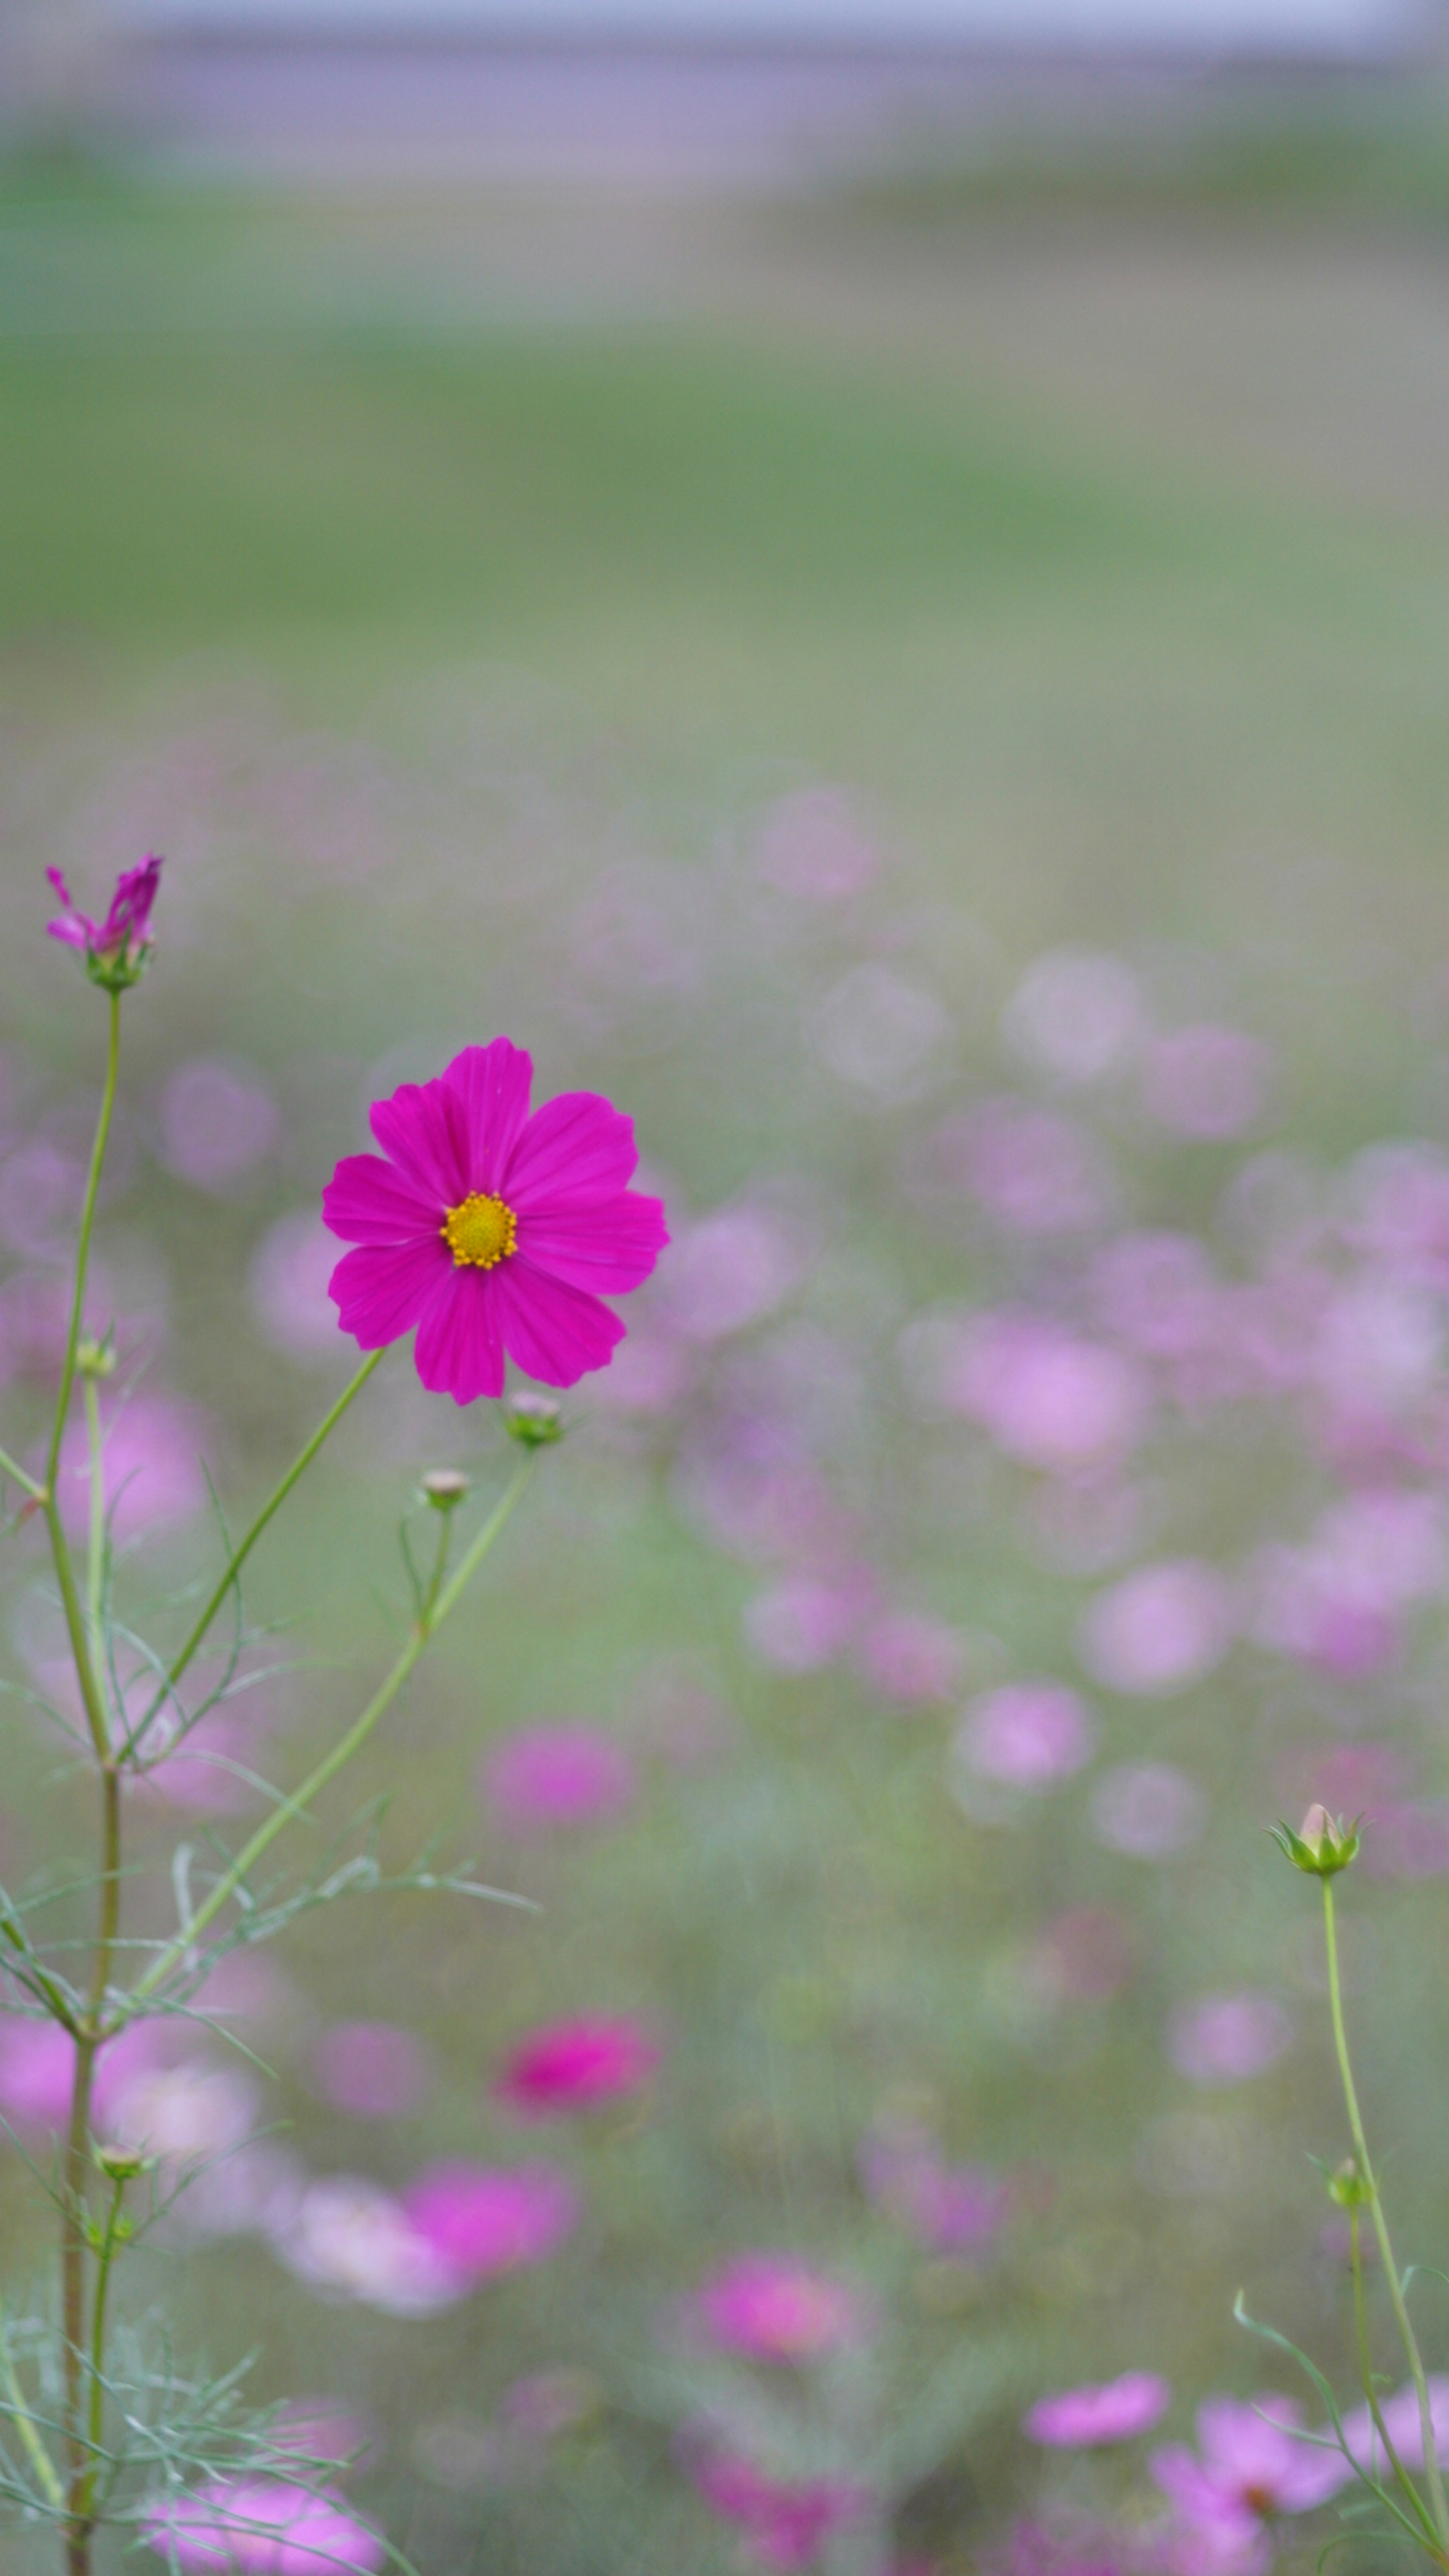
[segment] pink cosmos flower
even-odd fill
[[[433,2087],[433,2069],[428,2050],[412,2032],[381,2021],[346,2021],[335,2023],[321,2033],[313,2055],[313,2077],[321,2095],[341,2109],[366,2118],[402,2117],[420,2109]]]
[[[1169,2025],[1168,2052],[1177,2070],[1198,2086],[1214,2088],[1244,2081],[1266,2071],[1291,2045],[1294,2025],[1286,2011],[1269,1995],[1251,1991],[1233,1994],[1209,1994],[1174,2011]]]
[[[1228,1649],[1232,1628],[1231,1599],[1226,1581],[1211,1566],[1191,1558],[1141,1567],[1093,1599],[1081,1624],[1080,1649],[1084,1663],[1097,1679],[1124,1696],[1170,1696],[1189,1688],[1217,1666]]]
[[[191,2493],[157,2503],[145,2517],[143,2528],[149,2547],[192,2576],[307,2576],[376,2576],[388,2554],[381,2537],[327,2490],[309,2491],[275,2477],[213,2482]]]
[[[1101,1775],[1088,1807],[1094,1839],[1109,1849],[1142,1861],[1171,1857],[1191,1843],[1201,1831],[1207,1815],[1207,1800],[1198,1785],[1176,1766],[1161,1761],[1121,1765]]]
[[[1090,1759],[1096,1741],[1096,1723],[1091,1710],[1075,1690],[1047,1681],[1030,1681],[1000,1686],[971,1701],[953,1739],[953,1763],[971,1773],[1019,1789],[1038,1790],[1080,1769]]]
[[[989,2168],[978,2164],[947,2165],[932,2134],[914,2120],[883,2121],[863,2142],[858,2166],[865,2190],[873,2202],[935,2252],[968,2256],[982,2254],[1010,2219],[1013,2200],[1011,2186]]]
[[[505,1828],[516,1834],[535,1834],[557,1828],[615,1821],[625,1813],[636,1796],[636,1770],[627,1750],[614,1736],[585,1724],[559,1723],[524,1728],[500,1740],[485,1758],[481,1776],[484,1795]]]
[[[1081,2449],[1130,2440],[1157,2425],[1171,2402],[1171,2386],[1157,2373],[1131,2370],[1111,2382],[1087,2385],[1043,2398],[1029,2410],[1022,2423],[1029,2439],[1050,2447]]]
[[[979,1420],[1001,1452],[1026,1464],[1059,1473],[1100,1467],[1119,1460],[1143,1437],[1150,1407],[1150,1390],[1143,1372],[1129,1356],[1037,1317],[1003,1310],[973,1319],[940,1351],[939,1396],[946,1409]]]
[[[48,868],[45,875],[65,908],[61,917],[48,925],[49,935],[109,964],[136,966],[154,941],[149,919],[158,890],[162,859],[149,855],[140,865],[120,874],[105,922],[98,924],[75,907],[59,867]]]
[[[749,2461],[731,2452],[689,2445],[684,2455],[691,2479],[704,2501],[722,2518],[740,2525],[751,2556],[762,2566],[779,2571],[796,2571],[812,2566],[830,2536],[860,2516],[874,2501],[869,2489],[841,2477],[787,2481],[767,2474]]]
[[[210,1192],[223,1193],[271,1149],[279,1129],[279,1114],[275,1097],[252,1068],[218,1059],[199,1058],[181,1066],[169,1079],[160,1099],[160,1120],[163,1157],[169,1168],[187,1181]]]
[[[1185,2540],[1198,2543],[1197,2565],[1223,2570],[1223,2576],[1263,2576],[1274,2554],[1267,2523],[1274,2514],[1308,2512],[1327,2500],[1342,2485],[1346,2468],[1340,2454],[1302,2439],[1302,2410],[1294,2401],[1270,2393],[1248,2404],[1226,2397],[1211,2399],[1197,2412],[1198,2453],[1176,2443],[1157,2450],[1149,2463],[1152,2480],[1169,2499]]]
[[[433,1082],[406,1085],[371,1109],[371,1127],[385,1155],[344,1157],[323,1196],[323,1219],[333,1233],[357,1246],[338,1265],[329,1284],[342,1327],[365,1349],[381,1348],[416,1326],[415,1362],[423,1385],[462,1404],[503,1391],[505,1353],[532,1378],[565,1388],[606,1363],[625,1329],[601,1298],[631,1291],[647,1277],[668,1240],[660,1202],[627,1189],[637,1161],[632,1123],[597,1094],[565,1093],[529,1117],[532,1059],[503,1036],[484,1047],[468,1047]]]
[[[547,2117],[561,2113],[586,2112],[639,2089],[659,2062],[660,2051],[634,2020],[580,2019],[551,2024],[532,2033],[513,2053],[494,2089],[497,2096],[524,2117]]]
[[[801,1675],[823,1669],[835,1660],[851,1637],[863,1606],[860,1582],[801,1574],[791,1575],[752,1598],[745,1608],[743,1622],[747,1640],[761,1661],[786,1674]]]
[[[407,2193],[404,2205],[413,2228],[454,2276],[470,2285],[546,2259],[568,2238],[579,2218],[579,2200],[570,2179],[555,2166],[539,2163],[498,2170],[462,2162],[443,2162],[427,2168]]]
[[[906,1611],[884,1614],[868,1628],[857,1646],[857,1658],[866,1677],[885,1697],[904,1706],[950,1700],[959,1684],[964,1660],[963,1640],[954,1629],[931,1617]]]
[[[1261,1114],[1273,1069],[1270,1051],[1244,1031],[1225,1025],[1206,1023],[1180,1029],[1155,1039],[1148,1048],[1143,1069],[1145,1107],[1159,1123],[1193,1141],[1220,1141],[1238,1136],[1255,1123]]]
[[[697,2294],[697,2308],[710,2337],[723,2348],[759,2362],[807,2364],[857,2337],[862,2321],[859,2300],[848,2287],[793,2257],[762,2253],[742,2256],[708,2280]]]

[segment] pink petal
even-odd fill
[[[504,1354],[495,1274],[467,1267],[451,1269],[436,1291],[419,1324],[415,1345],[415,1360],[421,1383],[431,1392],[449,1392],[460,1406],[483,1396],[498,1398],[504,1386]]]
[[[599,1095],[581,1092],[559,1095],[541,1108],[525,1127],[507,1168],[501,1194],[516,1211],[562,1208],[610,1199],[624,1189],[638,1162],[632,1122]]]
[[[442,1207],[437,1198],[423,1198],[402,1179],[395,1167],[378,1155],[362,1154],[343,1158],[322,1195],[323,1222],[342,1239],[365,1244],[392,1244],[441,1233]]]
[[[391,1247],[365,1246],[346,1254],[331,1275],[328,1292],[339,1308],[339,1328],[353,1335],[364,1349],[379,1348],[401,1337],[417,1320],[438,1285],[440,1271],[446,1275],[452,1268],[446,1248],[439,1239],[435,1245],[415,1242]]]
[[[527,1119],[532,1077],[532,1058],[502,1035],[483,1047],[468,1047],[450,1062],[442,1078],[462,1100],[468,1141],[467,1164],[469,1190],[494,1194]]]
[[[661,1201],[628,1191],[593,1207],[530,1213],[519,1218],[518,1252],[554,1279],[602,1295],[628,1293],[647,1277],[668,1240]]]
[[[404,1084],[387,1100],[373,1104],[369,1120],[376,1139],[410,1185],[440,1207],[454,1206],[468,1194],[466,1126],[459,1096],[445,1082],[436,1079],[422,1085]]]
[[[87,934],[88,928],[93,934],[95,925],[87,925],[80,916],[55,920],[47,925],[48,934],[60,941],[83,949],[89,944]]]
[[[618,1318],[595,1298],[538,1270],[520,1253],[494,1271],[504,1342],[511,1357],[525,1373],[544,1383],[562,1387],[573,1386],[584,1373],[605,1365],[625,1330]]]

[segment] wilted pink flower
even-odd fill
[[[1214,1568],[1193,1558],[1141,1567],[1093,1600],[1081,1625],[1082,1660],[1097,1679],[1119,1693],[1135,1696],[1170,1696],[1188,1688],[1214,1669],[1228,1648],[1232,1627],[1230,1591]]]
[[[513,2051],[494,2090],[515,2112],[541,2118],[569,2112],[586,2112],[641,2088],[659,2062],[660,2050],[635,2021],[580,2018],[553,2024],[534,2032]]]
[[[270,1150],[278,1131],[278,1111],[274,1095],[253,1070],[216,1059],[198,1058],[180,1067],[168,1080],[159,1102],[163,1160],[178,1176],[208,1191],[223,1191]]]
[[[1178,1030],[1150,1042],[1143,1067],[1144,1099],[1150,1114],[1161,1124],[1194,1141],[1221,1141],[1240,1135],[1260,1117],[1273,1067],[1269,1049],[1239,1028],[1207,1023]]]
[[[790,1576],[751,1599],[744,1611],[745,1635],[762,1662],[788,1674],[803,1674],[823,1669],[835,1660],[849,1640],[864,1607],[859,1584],[804,1574]]]
[[[313,2052],[312,2070],[318,2092],[340,2109],[368,2118],[404,2117],[418,2110],[433,2089],[433,2068],[429,2051],[412,2032],[383,2021],[335,2022],[320,2034]]]
[[[1089,1810],[1092,1833],[1101,1845],[1137,1859],[1154,1860],[1170,1857],[1190,1844],[1202,1830],[1208,1808],[1204,1793],[1189,1776],[1171,1764],[1152,1762],[1119,1766],[1102,1774],[1092,1793]]]
[[[499,2170],[458,2161],[440,2163],[425,2169],[406,2194],[404,2205],[413,2226],[441,2262],[468,2285],[547,2259],[569,2237],[579,2218],[579,2201],[573,2185],[559,2168],[540,2163]]]
[[[863,2322],[859,2299],[847,2286],[792,2256],[750,2253],[735,2260],[706,2282],[697,2294],[697,2310],[711,2338],[724,2349],[764,2363],[805,2364],[859,2337]]]
[[[136,1394],[103,1413],[103,1486],[115,1539],[120,1545],[172,1526],[209,1506],[209,1497],[203,1455],[214,1444],[210,1424],[199,1408],[184,1399],[162,1394]],[[85,1424],[77,1417],[69,1426],[62,1446],[57,1498],[68,1529],[76,1536],[84,1534],[89,1516],[89,1462]]]
[[[1206,2087],[1230,2085],[1263,2073],[1285,2053],[1293,2038],[1293,2024],[1285,2009],[1267,1994],[1251,1992],[1210,1994],[1175,2009],[1169,2024],[1168,2052],[1175,2067],[1193,2083]]]
[[[49,935],[110,966],[136,967],[154,942],[149,920],[158,890],[162,859],[150,855],[138,866],[120,873],[105,922],[98,924],[75,907],[60,868],[47,868],[47,878],[65,908],[62,916],[48,925]]]
[[[811,2566],[830,2537],[869,2509],[875,2500],[870,2489],[841,2477],[789,2481],[768,2475],[740,2456],[698,2444],[687,2444],[684,2456],[692,2481],[705,2502],[724,2519],[741,2525],[749,2552],[758,2564],[786,2575]]]
[[[949,1701],[958,1687],[965,1658],[962,1639],[956,1630],[926,1615],[894,1611],[871,1622],[855,1651],[863,1674],[885,1698],[904,1705]]]
[[[1157,2424],[1172,2401],[1169,2383],[1159,2375],[1148,2371],[1130,2371],[1107,2383],[1091,2384],[1043,2398],[1033,2405],[1023,2420],[1023,2429],[1030,2439],[1046,2446],[1079,2449],[1131,2440]]]
[[[605,1365],[625,1329],[601,1297],[629,1292],[647,1278],[667,1240],[661,1203],[627,1189],[638,1159],[631,1122],[597,1094],[563,1094],[529,1117],[532,1059],[503,1037],[463,1051],[436,1081],[405,1085],[371,1110],[371,1126],[385,1154],[344,1157],[323,1196],[323,1219],[333,1233],[358,1245],[339,1264],[329,1285],[342,1326],[365,1350],[383,1347],[416,1326],[415,1362],[423,1385],[463,1403],[503,1392],[505,1352],[533,1378],[562,1387]]]
[[[388,2554],[380,2535],[327,2490],[312,2491],[273,2477],[213,2482],[186,2495],[160,2500],[147,2511],[142,2525],[149,2547],[192,2576],[300,2576],[376,2576]]]
[[[1302,2410],[1295,2402],[1271,2392],[1249,2404],[1224,2397],[1209,2400],[1197,2413],[1198,2453],[1175,2443],[1152,2454],[1150,2475],[1173,2507],[1175,2520],[1187,2539],[1202,2544],[1201,2572],[1217,2567],[1227,2576],[1263,2576],[1274,2554],[1267,2523],[1274,2515],[1309,2511],[1326,2501],[1343,2483],[1347,2468],[1340,2455],[1301,2437]]]
[[[934,1137],[935,1154],[944,1174],[971,1193],[1002,1228],[1031,1237],[1080,1231],[1097,1223],[1106,1211],[1111,1193],[1099,1150],[1077,1123],[1019,1099],[992,1100],[946,1122]]]
[[[585,1724],[559,1723],[528,1727],[502,1739],[486,1755],[481,1774],[484,1795],[507,1830],[522,1834],[615,1821],[631,1807],[638,1788],[633,1760],[617,1738]]]
[[[1036,1317],[1004,1313],[982,1316],[956,1336],[954,1349],[942,1352],[941,1398],[948,1408],[980,1421],[1000,1450],[1025,1464],[1058,1472],[1091,1469],[1119,1459],[1142,1437],[1149,1408],[1148,1383],[1135,1363],[1121,1353]]]
[[[1081,1769],[1094,1751],[1097,1727],[1092,1712],[1077,1692],[1050,1681],[1028,1681],[1003,1685],[971,1701],[953,1737],[953,1753],[968,1772],[1020,1789],[1040,1789]]]
[[[409,2208],[378,2186],[360,2177],[337,2175],[308,2184],[294,2205],[284,2208],[271,2231],[279,2257],[296,2276],[322,2290],[395,2316],[426,2316],[452,2304],[467,2291],[468,2276],[415,2224]]]

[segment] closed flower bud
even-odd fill
[[[523,1391],[512,1398],[504,1413],[505,1427],[511,1437],[527,1448],[533,1449],[556,1442],[564,1436],[561,1408],[555,1400],[530,1391]]]
[[[85,1337],[79,1342],[76,1352],[76,1370],[81,1377],[98,1380],[113,1375],[117,1362],[113,1340],[109,1332],[101,1338]]]
[[[135,2148],[119,2144],[102,2144],[94,2149],[94,2160],[98,2169],[111,2180],[119,2183],[131,2180],[153,2169],[157,2160]]]
[[[1372,2197],[1371,2189],[1355,2156],[1349,2156],[1343,2160],[1328,2179],[1327,2188],[1330,2199],[1339,2207],[1352,2208],[1367,2205]]]
[[[466,1497],[471,1489],[471,1480],[462,1470],[439,1468],[427,1472],[421,1479],[421,1491],[424,1499],[431,1507],[442,1512],[449,1512]]]
[[[1318,1801],[1310,1806],[1297,1833],[1281,1822],[1271,1833],[1280,1850],[1302,1871],[1326,1879],[1347,1867],[1358,1854],[1361,1838],[1356,1826],[1346,1825],[1342,1818],[1334,1819]]]

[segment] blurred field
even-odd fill
[[[152,845],[168,856],[162,958],[133,1005],[128,1163],[100,1247],[122,1311],[166,1313],[152,1380],[206,1403],[234,1487],[258,1492],[341,1379],[337,1358],[278,1346],[249,1287],[257,1245],[362,1139],[362,1104],[499,1026],[535,1051],[542,1092],[588,1083],[629,1108],[677,1224],[744,1199],[795,1245],[793,1282],[656,1407],[591,1402],[466,1615],[365,1767],[399,1862],[439,1826],[542,1918],[379,1898],[305,1923],[255,2040],[287,2151],[398,2187],[429,2157],[519,2152],[483,2087],[507,2039],[553,2014],[639,2011],[669,2042],[650,2100],[563,2144],[589,2213],[567,2252],[427,2324],[313,2298],[249,2238],[187,2246],[181,2306],[218,2361],[257,2344],[268,2389],[345,2396],[386,2428],[361,2494],[426,2576],[709,2570],[735,2561],[670,2459],[697,2365],[670,2345],[679,2299],[730,2248],[794,2245],[866,2282],[885,2322],[868,2358],[820,2394],[825,2451],[890,2454],[900,2562],[963,2569],[1051,2482],[1085,2510],[1146,2509],[1138,2465],[1042,2464],[1014,2428],[1039,2389],[1149,2365],[1174,2379],[1178,2428],[1209,2390],[1286,2386],[1230,2320],[1237,2287],[1346,2381],[1343,2293],[1308,2156],[1340,2153],[1306,1901],[1261,1838],[1315,1746],[1366,1736],[1409,1748],[1430,1802],[1445,1792],[1443,1587],[1417,1613],[1403,1665],[1356,1687],[1243,1646],[1180,1697],[1100,1691],[1104,1763],[1170,1759],[1212,1800],[1209,1830],[1174,1862],[1145,1868],[1092,1838],[1079,1779],[1021,1818],[971,1821],[942,1794],[944,1738],[961,1696],[1024,1671],[1080,1681],[1076,1626],[1095,1589],[1141,1555],[1239,1566],[1265,1540],[1302,1533],[1339,1471],[1268,1404],[1156,1420],[1121,1548],[1051,1528],[1042,1479],[914,1404],[900,1336],[939,1307],[1020,1301],[1080,1313],[1084,1247],[1011,1238],[923,1186],[929,1135],[951,1111],[1021,1084],[1000,1017],[1034,955],[1073,942],[1125,959],[1157,1025],[1238,1022],[1275,1052],[1273,1107],[1243,1147],[1182,1143],[1109,1088],[1087,1110],[1115,1174],[1112,1225],[1199,1232],[1236,1276],[1255,1256],[1235,1166],[1255,1154],[1265,1203],[1339,1207],[1331,1170],[1377,1139],[1442,1138],[1449,1093],[1449,338],[1438,139],[1403,163],[1376,107],[1350,152],[1272,135],[1113,182],[1070,162],[728,208],[553,196],[277,196],[13,173],[0,199],[0,718],[8,1153],[69,1134],[96,1073],[98,1005],[42,945],[41,868],[57,858],[89,888]],[[400,1352],[255,1579],[254,1613],[299,1624],[271,1759],[290,1778],[387,1647],[393,1525],[420,1466],[445,1456],[500,1473],[498,1434],[418,1395]],[[751,1650],[740,1614],[776,1573],[766,1541],[729,1541],[721,1462],[778,1458],[819,1478],[890,1599],[951,1624],[969,1667],[952,1709],[893,1711],[847,1657],[792,1676]],[[1443,2260],[1446,1876],[1353,1885],[1366,2082],[1413,2259]],[[488,1735],[557,1715],[618,1729],[646,1783],[626,1826],[573,1844],[512,1848],[472,1786]],[[904,2107],[1017,2190],[1009,2238],[979,2265],[912,2243],[860,2186],[861,2140]],[[158,1099],[178,1064],[217,1053],[259,1068],[281,1103],[280,1141],[241,1186],[209,1192],[164,1167]],[[308,2051],[335,2017],[381,2017],[422,2034],[441,2072],[415,2118],[364,2123],[318,2100]],[[1293,2016],[1297,2045],[1255,2082],[1201,2096],[1163,2052],[1184,1997],[1263,1989]],[[820,788],[843,800],[877,873],[835,909],[781,900],[759,857],[784,800]],[[15,1718],[6,1862],[22,1878],[85,1820],[26,1713]],[[593,2379],[547,2462],[503,2469],[484,2437],[519,2374],[568,2365]],[[903,1079],[853,1045],[860,973],[896,979],[938,1015]],[[1117,1926],[1127,1965],[1096,1993],[1043,1984],[1043,1928],[1084,1908]],[[209,1542],[194,1522],[138,1561],[137,1594],[189,1573]],[[54,1254],[0,1179],[0,1221],[26,1276]],[[885,2576],[880,2530],[833,2542],[829,2576]],[[19,1355],[7,1443],[24,1451],[41,1399]],[[33,2205],[15,2159],[0,2182],[17,2261]],[[134,1894],[136,1924],[167,1919],[161,1870]],[[11,1582],[17,1638],[36,1577],[29,1557]]]

